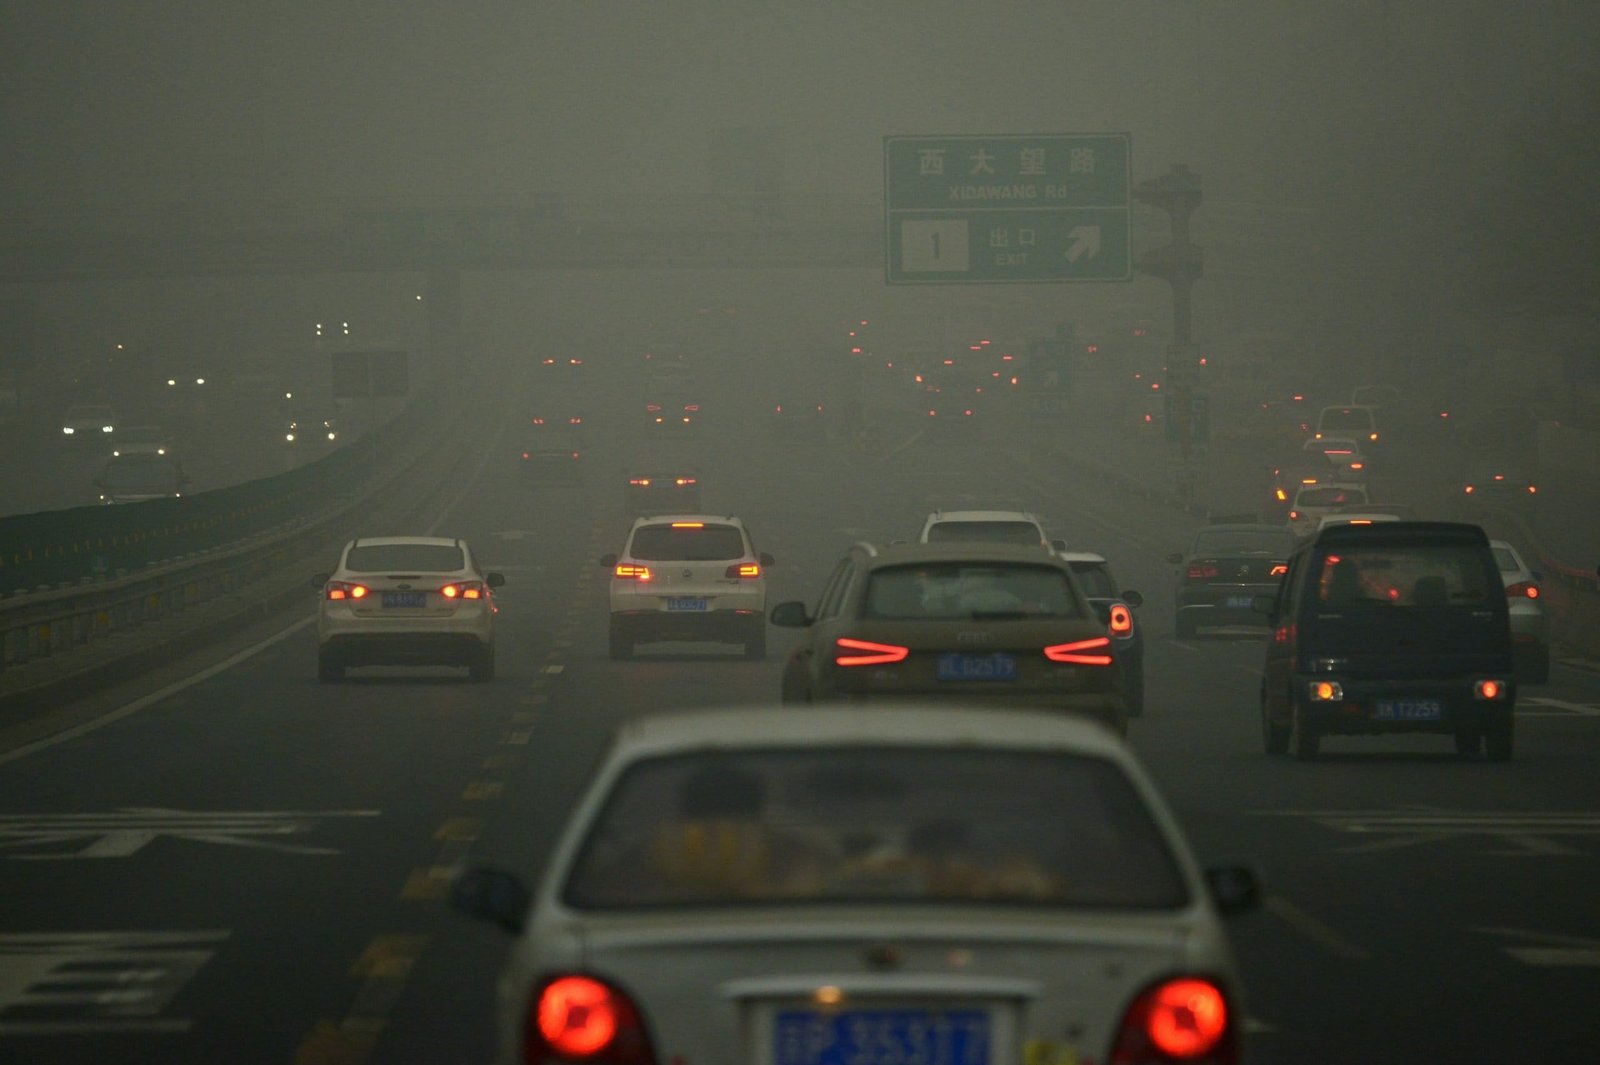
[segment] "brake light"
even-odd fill
[[[1131,636],[1133,627],[1131,611],[1126,605],[1118,603],[1111,606],[1109,614],[1109,630],[1115,636],[1125,638]]]
[[[614,569],[614,576],[619,579],[627,579],[645,582],[653,580],[653,574],[647,566],[628,564],[617,564]]]
[[[527,460],[531,457],[529,452],[525,451],[522,454],[522,459]]]
[[[582,417],[573,417],[569,419],[569,424],[574,425],[578,425],[582,424]]]
[[[1276,499],[1281,502],[1287,501],[1287,497],[1286,492],[1281,488],[1277,488],[1275,492]]]
[[[675,522],[670,524],[672,528],[686,528],[699,529],[704,528],[704,522]]]
[[[647,406],[647,412],[652,413],[657,413],[662,409],[659,404],[649,403]]]
[[[653,482],[648,478],[631,478],[629,482],[630,485],[641,486],[648,486]]]
[[[545,425],[545,420],[541,417],[536,417],[532,419],[532,425]]]
[[[1297,510],[1291,509],[1288,514],[1289,521],[1299,520],[1300,515]]]
[[[1237,1060],[1236,1035],[1227,998],[1220,986],[1210,979],[1180,976],[1153,986],[1138,995],[1125,1014],[1109,1061],[1111,1065],[1124,1065],[1163,1060],[1215,1063],[1231,1063]]]
[[[1213,578],[1218,575],[1218,567],[1212,563],[1192,563],[1187,567],[1186,576],[1190,580]],[[1291,518],[1295,513],[1291,512]]]
[[[448,599],[454,599],[458,598],[472,600],[483,599],[484,587],[483,582],[470,581],[466,582],[447,584],[440,589],[441,595]]]
[[[1474,682],[1474,697],[1481,700],[1502,700],[1506,694],[1506,682],[1494,679],[1484,679]]]
[[[1531,494],[1536,493],[1537,489],[1535,485],[1527,485],[1527,491]]]
[[[1287,565],[1279,562],[1271,567],[1269,575],[1273,577],[1280,577],[1286,575],[1287,571]]]
[[[1508,598],[1518,598],[1525,597],[1531,599],[1539,599],[1540,593],[1538,585],[1534,581],[1524,581],[1508,585],[1505,590]]]
[[[726,567],[725,576],[729,578],[740,578],[749,579],[758,578],[762,575],[760,565],[755,563],[737,563]]]
[[[325,594],[326,599],[333,601],[365,598],[369,593],[369,589],[362,585],[349,582],[331,581],[326,584]]]
[[[1364,469],[1364,463],[1358,462],[1351,462],[1348,467],[1353,471]]]
[[[1055,662],[1088,665],[1110,665],[1114,659],[1109,653],[1110,641],[1108,637],[1101,636],[1069,643],[1044,647],[1043,652],[1048,659]],[[1103,651],[1107,653],[1088,653]]]
[[[680,477],[675,479],[675,484],[678,486],[684,486],[697,484],[697,479],[692,477]]]
[[[878,643],[841,637],[836,640],[836,648],[841,651],[856,651],[862,653],[854,655],[836,654],[835,664],[843,667],[867,665],[886,664],[903,661],[909,655],[909,648],[901,646]]]
[[[638,1011],[625,993],[595,978],[575,975],[552,978],[536,991],[530,1002],[524,1038],[524,1059],[531,1062],[554,1059],[602,1061],[619,1065],[649,1065],[655,1058]]]
[[[683,409],[690,412],[698,412],[700,408],[698,404],[686,404]]]
[[[1474,492],[1474,486],[1469,484],[1464,489],[1465,493],[1470,494]]]

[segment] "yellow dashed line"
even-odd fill
[[[411,871],[399,897],[406,901],[425,901],[445,898],[448,894],[454,870],[446,866],[432,866]]]
[[[444,822],[432,837],[440,841],[469,841],[476,840],[480,834],[483,826],[482,820],[477,818],[453,818]]]
[[[539,720],[539,715],[532,711],[517,712],[513,714],[511,721],[512,725],[523,727],[535,724]]]
[[[470,783],[463,793],[462,798],[466,800],[485,800],[498,797],[504,792],[504,783],[497,781],[479,781]]]
[[[542,694],[526,695],[518,700],[519,705],[526,706],[535,706],[547,704],[549,700],[549,696]]]
[[[512,764],[515,759],[512,755],[504,754],[490,756],[484,759],[480,767],[487,770],[493,770],[502,769]]]
[[[292,1065],[360,1065],[368,1059],[375,1049],[382,1026],[381,1021],[376,1029],[363,1025],[349,1030],[326,1021],[319,1022],[314,1032],[297,1048]]]
[[[503,742],[508,745],[525,745],[529,743],[532,734],[532,730],[520,730],[511,732]]]
[[[351,968],[351,975],[363,977],[402,977],[408,975],[412,966],[428,942],[427,935],[411,934],[396,934],[376,937]]]
[[[557,664],[543,666],[541,672],[548,674],[558,674],[564,671],[564,666]],[[557,651],[553,650],[547,654],[547,658],[554,658],[565,657]]]

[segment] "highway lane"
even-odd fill
[[[447,913],[441,900],[448,868],[469,856],[536,873],[609,728],[630,718],[680,707],[774,699],[787,633],[772,629],[772,656],[755,664],[710,647],[669,647],[624,664],[605,658],[605,575],[595,559],[621,545],[620,485],[603,474],[651,444],[636,437],[629,396],[604,405],[594,481],[584,489],[524,492],[511,461],[489,460],[444,522],[511,578],[502,595],[499,679],[482,687],[453,676],[374,670],[341,687],[314,684],[314,639],[301,629],[235,668],[101,730],[0,765],[0,914],[0,1057],[30,1062],[481,1061],[491,1045],[489,994],[506,940]],[[1261,866],[1270,897],[1264,910],[1234,925],[1249,989],[1250,1061],[1415,1061],[1430,1049],[1442,1060],[1514,1060],[1586,1046],[1600,944],[1591,900],[1600,848],[1592,767],[1600,740],[1600,678],[1566,668],[1522,706],[1518,760],[1509,766],[1459,764],[1445,738],[1329,740],[1326,760],[1309,766],[1261,755],[1255,713],[1259,636],[1172,639],[1172,568],[1161,561],[1193,519],[1108,490],[1063,462],[1020,468],[1008,433],[973,448],[929,445],[894,423],[890,452],[861,456],[826,445],[796,448],[770,440],[728,382],[713,388],[723,416],[696,445],[706,468],[706,507],[738,511],[777,559],[772,597],[810,599],[851,539],[909,537],[934,503],[1030,500],[1058,536],[1105,554],[1148,599],[1150,708],[1132,735],[1208,861],[1244,857]]]

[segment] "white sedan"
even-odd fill
[[[798,1065],[925,1063],[929,1065],[1017,1065],[1026,1061],[1236,1062],[1242,1026],[1239,980],[1220,916],[1254,906],[1260,890],[1249,868],[1200,870],[1169,811],[1127,745],[1097,725],[1058,715],[989,710],[874,707],[870,709],[738,709],[652,717],[624,726],[578,803],[535,892],[506,871],[480,866],[457,877],[452,904],[519,936],[499,983],[500,1061]]]

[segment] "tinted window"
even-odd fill
[[[351,547],[347,555],[344,568],[361,572],[389,572],[393,573],[428,572],[457,572],[465,567],[464,550],[454,545],[416,544],[377,544]]]
[[[864,616],[871,618],[958,619],[978,617],[1036,616],[1081,617],[1067,574],[1055,567],[997,563],[941,562],[886,567],[872,571],[867,581]]]
[[[1108,760],[1070,755],[976,750],[843,747],[813,750],[695,754],[649,759],[623,774],[591,829],[562,892],[567,904],[580,909],[624,909],[812,903],[962,904],[1167,909],[1185,905],[1188,894],[1164,838],[1124,772]]]
[[[739,559],[745,556],[744,540],[737,526],[718,524],[683,526],[663,524],[641,526],[634,532],[628,554],[635,559],[653,561],[713,561]]]
[[[1316,487],[1301,490],[1297,496],[1296,505],[1306,507],[1338,506],[1352,504],[1363,504],[1367,502],[1367,496],[1364,489],[1336,487]]]
[[[1030,522],[1020,521],[941,521],[930,526],[926,537],[928,542],[964,541],[969,542],[994,542],[1027,545],[1038,545],[1043,542],[1038,526]]]
[[[1425,610],[1448,608],[1481,609],[1505,598],[1499,575],[1488,573],[1482,552],[1467,546],[1444,545],[1433,547],[1359,545],[1320,555],[1314,581],[1319,610],[1391,611],[1406,608]]]
[[[1201,531],[1194,542],[1193,553],[1197,555],[1213,555],[1229,553],[1259,553],[1286,558],[1293,550],[1295,543],[1294,534],[1285,528],[1233,530],[1221,529]]]

